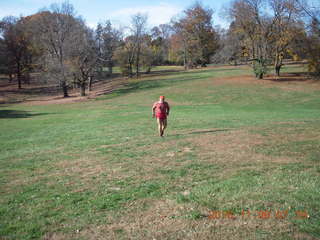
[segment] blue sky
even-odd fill
[[[150,27],[164,23],[169,22],[171,18],[179,13],[194,3],[194,0],[163,0],[161,1],[143,0],[68,0],[74,7],[77,13],[83,17],[89,26],[94,27],[99,21],[103,21],[110,19],[115,26],[125,26],[129,24],[132,15],[138,12],[147,13],[149,26]],[[0,0],[0,19],[5,16],[9,15],[18,16],[22,15],[25,16],[35,13],[40,9],[44,7],[48,7],[51,3],[57,2],[58,3],[62,1],[58,0]],[[215,11],[213,19],[214,25],[220,25],[227,28],[228,24],[223,18],[219,17],[219,13],[222,7],[228,4],[231,0],[202,0],[203,5],[211,7]]]

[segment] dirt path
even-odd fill
[[[85,101],[89,99],[93,99],[100,95],[110,93],[114,90],[126,84],[128,80],[125,78],[113,78],[115,79],[101,81],[94,84],[91,91],[86,91],[86,96],[80,96],[79,89],[69,89],[69,97],[66,98],[62,97],[61,90],[53,85],[49,86],[42,84],[37,84],[23,85],[22,89],[17,89],[17,85],[15,82],[11,83],[4,83],[0,84],[0,104],[4,104],[17,103],[27,105],[37,105],[60,104]]]

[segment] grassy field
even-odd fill
[[[172,72],[130,81],[128,85],[110,94],[85,102],[34,106],[29,104],[2,105],[0,109],[0,197],[0,239],[259,239],[320,239],[320,83],[287,78],[277,81],[252,79],[250,69],[243,67],[234,68],[222,67],[182,72]],[[155,120],[151,118],[151,105],[161,95],[165,95],[172,108],[167,132],[164,138],[157,137]],[[303,71],[300,67],[292,66],[284,72]]]

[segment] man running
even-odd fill
[[[159,101],[158,101],[153,104],[152,111],[152,115],[153,119],[155,116],[157,119],[159,134],[159,136],[163,137],[164,131],[166,129],[167,125],[167,117],[169,114],[170,109],[169,105],[165,100],[164,102],[165,98],[164,96],[160,96]]]

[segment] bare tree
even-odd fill
[[[304,14],[304,18],[307,26],[307,35],[304,39],[304,53],[306,54],[308,61],[308,69],[310,73],[314,74],[319,77],[320,75],[320,4],[316,5],[314,4],[312,5],[303,0],[295,0],[298,6]]]
[[[254,62],[253,66],[256,74],[259,78],[262,78],[268,63],[273,61],[275,72],[277,76],[279,76],[283,61],[284,56],[288,55],[290,45],[296,38],[301,36],[301,31],[304,31],[301,21],[301,8],[298,7],[297,0],[237,0],[232,3],[229,14],[237,32],[243,33],[245,37],[242,42],[243,45],[248,45],[251,58]]]
[[[90,81],[93,76],[98,58],[95,40],[93,31],[87,27],[86,27],[84,23],[79,23],[77,27],[77,36],[76,38],[70,54],[70,64],[71,64],[70,68],[74,78],[76,82],[80,87],[80,92],[81,96],[85,96],[85,91],[86,87]]]
[[[271,34],[272,41],[270,44],[272,48],[274,63],[275,72],[277,76],[280,76],[280,70],[283,65],[283,58],[287,51],[290,44],[296,36],[296,30],[298,30],[298,23],[300,12],[299,8],[294,0],[269,0],[269,3],[273,12],[272,21],[272,25],[269,27],[272,29]]]
[[[38,39],[45,49],[47,53],[46,56],[47,59],[46,64],[47,64],[46,68],[47,72],[57,80],[62,88],[64,97],[68,97],[68,83],[72,77],[67,65],[70,55],[70,50],[76,40],[77,33],[76,35],[77,28],[74,26],[78,25],[73,6],[67,2],[65,2],[59,5],[55,4],[51,5],[49,11],[43,11],[39,13],[37,32],[40,34]]]
[[[139,77],[140,57],[141,53],[141,49],[144,35],[146,34],[147,16],[140,13],[136,14],[137,15],[132,16],[131,23],[131,30],[134,42],[134,51],[136,72],[136,77]]]
[[[173,40],[179,40],[177,41],[173,41],[173,43],[178,43],[176,42],[182,43],[178,45],[179,47],[175,50],[177,50],[183,54],[183,65],[185,70],[186,70],[191,66],[190,61],[188,56],[189,42],[189,37],[188,33],[185,28],[185,21],[184,19],[180,19],[179,21],[173,23],[176,35],[176,36],[173,37]],[[199,48],[194,48],[195,50]]]
[[[154,50],[154,54],[156,58],[156,64],[161,65],[170,63],[170,56],[169,52],[170,46],[170,38],[173,33],[173,30],[171,25],[167,24],[159,24],[161,25],[155,27],[151,29],[152,45]]]
[[[151,35],[146,34],[143,39],[142,44],[141,52],[141,56],[140,60],[142,68],[144,69],[146,74],[150,73],[153,66],[155,66],[157,63],[158,57],[159,57],[155,46],[153,45],[154,43],[152,40],[152,39]]]
[[[4,74],[8,75],[9,82],[11,82],[13,77],[14,72],[14,65],[15,65],[12,57],[8,50],[4,40],[0,36],[0,74]]]
[[[265,57],[266,55],[267,43],[263,41],[264,31],[266,28],[264,27],[265,23],[264,19],[262,18],[261,11],[263,2],[260,0],[238,0],[233,2],[229,12],[229,16],[232,20],[236,31],[242,32],[246,37],[248,39],[250,52],[250,56],[252,59]]]
[[[18,84],[18,88],[21,89],[21,84],[23,77],[23,69],[28,68],[28,64],[30,63],[29,59],[31,54],[31,43],[30,39],[25,30],[26,26],[24,17],[18,18],[10,16],[11,17],[5,17],[1,22],[0,26],[2,34],[5,53],[7,54],[6,58],[7,71],[11,79],[12,74],[13,72],[13,68],[17,76]]]
[[[244,35],[242,44],[247,48],[249,56],[253,62],[252,66],[254,71],[256,75],[259,79],[263,78],[263,77],[267,70],[268,59],[270,58],[269,42],[270,36],[272,32],[271,24],[272,20],[265,14],[261,11],[266,7],[266,1],[262,0],[235,0],[232,4],[229,10],[229,16],[232,21],[234,25],[234,30]]]
[[[95,31],[95,37],[96,45],[98,53],[98,59],[102,59],[97,62],[97,67],[99,76],[101,76],[103,72],[104,60],[102,57],[103,51],[103,47],[102,49],[103,44],[103,40],[102,36],[103,32],[103,27],[102,23],[98,23],[96,28]]]
[[[112,27],[112,25],[110,21],[109,20],[104,23],[99,23],[96,30],[96,38],[98,50],[99,60],[99,64],[103,69],[103,65],[108,67],[108,74],[111,75],[114,64],[114,55],[115,51],[120,44],[121,39],[123,34],[122,31]]]
[[[141,60],[142,47],[146,38],[146,32],[147,16],[139,13],[132,17],[130,30],[131,34],[123,39],[117,49],[115,53],[114,59],[117,61],[120,66],[123,75],[127,75],[131,78],[133,75],[133,67],[135,67],[136,77],[139,77],[140,70]]]
[[[135,38],[132,36],[128,36],[121,42],[120,46],[116,49],[115,53],[114,58],[117,62],[119,64],[121,71],[124,76],[128,76],[131,78],[133,75],[133,67],[135,59],[136,49],[136,45]]]
[[[212,61],[215,63],[227,63],[235,65],[235,66],[239,64],[240,62],[245,61],[248,59],[248,53],[246,48],[242,43],[243,38],[243,34],[240,33],[234,30],[233,24],[231,24],[229,28],[226,32],[224,31],[219,32],[219,45],[220,47],[216,54],[212,57]]]

